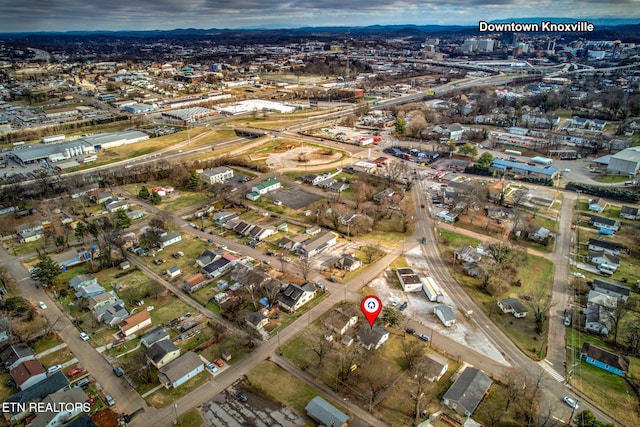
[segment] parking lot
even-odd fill
[[[321,199],[321,197],[317,195],[305,192],[299,188],[280,188],[280,189],[270,192],[267,195],[263,196],[272,200],[277,200],[281,201],[283,205],[295,210],[301,209]]]
[[[206,425],[220,427],[297,427],[303,425],[308,420],[296,414],[289,408],[275,403],[258,395],[253,394],[244,389],[240,390],[246,395],[247,400],[243,401],[234,394],[240,389],[236,386],[232,386],[203,405],[202,414]]]

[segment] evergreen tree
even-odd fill
[[[493,155],[492,154],[488,152],[484,152],[479,158],[477,162],[476,163],[481,166],[488,167],[490,167],[494,159]]]
[[[200,176],[197,174],[195,170],[190,171],[190,176],[186,188],[192,191],[194,191],[200,188],[201,182]]]
[[[150,194],[149,201],[152,203],[150,204],[156,205],[160,204],[162,199],[161,196],[155,192]]]
[[[119,229],[125,229],[131,226],[132,221],[131,220],[127,214],[127,212],[123,210],[117,210],[115,213],[115,217],[114,219],[116,228]]]
[[[49,286],[53,284],[57,276],[62,272],[60,266],[55,262],[51,258],[47,253],[39,255],[39,262],[36,266],[37,270],[36,269],[35,275],[41,283],[45,286]]]
[[[401,118],[397,118],[396,120],[395,129],[396,133],[400,134],[401,135],[405,134],[406,130],[406,124],[405,120]]]
[[[143,185],[138,194],[138,195],[141,199],[145,199],[145,200],[150,198],[150,194],[147,187]]]
[[[75,235],[76,239],[81,240],[84,244],[84,237],[87,235],[88,231],[86,226],[84,222],[80,221],[79,221],[75,229]]]

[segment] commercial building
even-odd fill
[[[633,175],[633,176],[637,175],[640,168],[640,147],[630,147],[611,156],[607,168],[607,173],[610,174]]]

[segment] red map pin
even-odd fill
[[[362,300],[361,305],[361,309],[364,315],[367,319],[369,323],[371,328],[372,328],[375,321],[380,313],[382,309],[382,304],[379,298],[375,296],[367,296]]]

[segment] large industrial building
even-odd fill
[[[182,124],[192,123],[218,114],[217,111],[202,107],[190,107],[192,108],[181,109],[164,112],[162,114],[163,118],[174,122],[178,122]]]
[[[31,146],[14,150],[8,155],[17,162],[24,165],[43,160],[46,160],[54,163],[79,157],[89,154],[93,154],[98,151],[145,140],[149,138],[148,134],[138,131],[125,131],[119,132],[100,134],[63,142]]]
[[[640,168],[640,147],[630,147],[619,152],[611,156],[610,157],[607,168],[607,174],[633,175],[633,176],[637,175]]]

